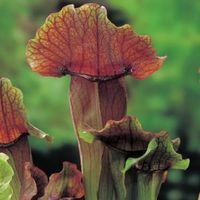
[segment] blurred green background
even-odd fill
[[[169,175],[168,183],[163,186],[159,199],[165,200],[197,200],[198,192],[200,188],[200,147],[200,78],[198,72],[200,65],[200,0],[169,0],[165,1],[155,0],[109,0],[107,1],[90,1],[99,3],[106,6],[108,10],[109,18],[118,25],[122,25],[126,23],[133,25],[135,31],[140,34],[149,34],[152,38],[153,44],[159,55],[167,55],[168,58],[162,69],[147,79],[142,81],[133,80],[131,77],[127,78],[129,103],[128,108],[128,113],[137,116],[146,130],[156,131],[165,130],[169,131],[172,138],[180,137],[182,140],[180,151],[185,157],[191,157],[191,163],[190,168],[186,172],[178,171],[171,171]],[[0,76],[10,78],[15,86],[21,89],[24,94],[24,100],[27,110],[29,120],[37,127],[55,137],[54,144],[50,145],[31,137],[30,141],[33,148],[33,158],[39,166],[48,172],[55,171],[55,167],[60,168],[62,159],[68,159],[75,162],[79,162],[76,141],[71,120],[68,99],[69,77],[61,78],[47,78],[31,72],[26,62],[25,53],[26,44],[29,39],[33,38],[37,29],[44,21],[47,15],[60,9],[66,4],[73,3],[78,6],[89,1],[33,0],[31,1],[23,0],[0,0]]]

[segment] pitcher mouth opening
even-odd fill
[[[65,75],[69,75],[83,78],[93,82],[101,82],[113,80],[120,78],[124,76],[129,75],[132,73],[132,69],[129,65],[129,67],[125,67],[123,72],[118,74],[107,76],[109,75],[105,76],[95,76],[87,74],[78,73],[70,71],[66,69],[62,71],[62,75],[64,76]]]

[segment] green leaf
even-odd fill
[[[166,170],[169,168],[183,169],[187,169],[189,165],[189,159],[187,159],[183,160],[181,154],[179,154],[174,150],[174,146],[172,142],[169,138],[168,135],[164,135],[163,137],[157,138],[152,139],[148,146],[147,150],[144,155],[138,158],[128,158],[125,165],[124,172],[128,170],[132,167],[134,167],[138,169],[148,173],[153,171]]]
[[[0,199],[5,200],[10,200],[11,199],[13,194],[13,190],[11,186],[9,185],[4,191],[0,193]]]
[[[11,186],[10,185],[12,178],[14,174],[13,170],[9,163],[8,162],[9,157],[5,154],[4,153],[0,153],[0,199],[8,200],[11,199],[13,191]]]
[[[79,134],[80,138],[84,140],[86,142],[90,144],[93,143],[94,139],[95,141],[95,135],[94,137],[91,133],[84,131],[80,131]]]
[[[185,170],[189,167],[190,159],[186,159],[179,161],[171,168],[176,169],[180,169]]]
[[[137,163],[138,159],[132,158],[128,158],[125,163],[125,166],[123,170],[121,171],[124,173],[126,173],[131,167]]]

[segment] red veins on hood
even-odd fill
[[[166,57],[158,57],[151,45],[151,40],[149,36],[141,36],[136,34],[132,29],[130,25],[124,25],[120,27],[115,26],[107,17],[107,12],[105,7],[93,3],[89,3],[77,8],[72,5],[64,7],[60,12],[49,15],[44,23],[38,30],[34,39],[30,40],[27,46],[27,60],[33,71],[35,71],[45,76],[54,76],[59,77],[68,74],[79,76],[92,80],[107,80],[117,78],[129,74],[138,79],[144,79],[160,68]]]

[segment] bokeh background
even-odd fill
[[[159,199],[164,200],[197,200],[200,183],[200,86],[200,79],[198,71],[200,64],[200,0],[169,0],[165,1],[155,0],[111,0],[105,1],[101,1],[89,1],[99,3],[106,6],[108,10],[109,17],[115,24],[120,25],[127,23],[133,25],[135,31],[140,34],[149,34],[152,38],[153,44],[159,55],[167,55],[168,58],[162,69],[147,79],[142,81],[133,80],[132,78],[127,78],[129,103],[128,108],[128,114],[135,115],[140,119],[144,129],[157,132],[161,130],[168,130],[172,138],[180,137],[182,141],[180,151],[185,157],[189,157],[191,160],[190,168],[186,171],[170,170],[168,181],[162,188]],[[30,1],[24,0],[0,0],[0,76],[10,78],[15,86],[19,87],[24,92],[24,100],[27,110],[29,120],[37,127],[47,132],[55,138],[54,143],[50,145],[43,141],[33,138],[29,139],[33,149],[33,158],[36,164],[49,174],[61,169],[63,160],[68,160],[79,164],[77,145],[70,116],[69,104],[68,99],[69,77],[60,78],[45,78],[32,72],[26,63],[25,52],[27,41],[34,36],[37,29],[44,21],[46,16],[61,9],[65,5],[74,3],[77,7],[88,1],[42,0],[34,0]]]

